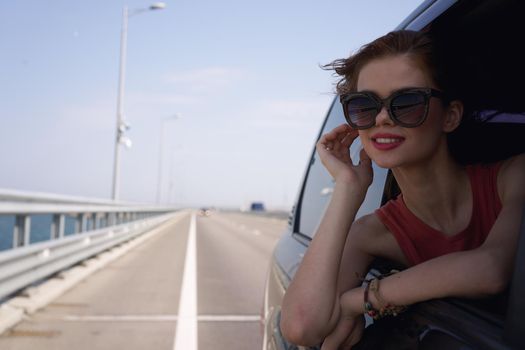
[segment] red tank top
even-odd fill
[[[438,256],[453,252],[469,250],[479,247],[486,239],[502,207],[497,188],[497,175],[502,162],[492,164],[467,166],[466,170],[469,176],[473,197],[473,206],[470,222],[466,229],[452,236],[448,236],[426,224],[412,213],[405,205],[402,194],[375,211],[380,220],[394,236],[408,261],[412,266]]]

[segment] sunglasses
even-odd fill
[[[409,88],[396,91],[387,98],[383,99],[371,92],[358,92],[341,95],[340,98],[346,120],[354,129],[365,129],[373,127],[377,116],[384,106],[387,110],[388,114],[395,124],[408,128],[416,127],[422,124],[426,118],[428,113],[429,101],[431,97],[443,98],[444,94],[440,91],[430,88]]]

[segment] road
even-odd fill
[[[229,349],[260,349],[262,341],[260,316],[266,274],[272,250],[286,225],[285,220],[235,213],[217,212],[206,218],[191,212],[168,225],[157,234],[74,287],[43,309],[37,312],[0,337],[0,349],[4,350],[127,349],[206,350]]]

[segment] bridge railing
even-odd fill
[[[0,189],[0,299],[79,262],[148,231],[171,218],[176,210],[174,208],[87,198],[42,194]]]

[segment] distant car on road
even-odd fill
[[[250,211],[265,211],[265,207],[263,202],[252,202],[250,206]]]
[[[211,215],[211,209],[206,207],[202,207],[201,209],[200,207],[199,214],[200,216],[204,216],[206,217]]]

